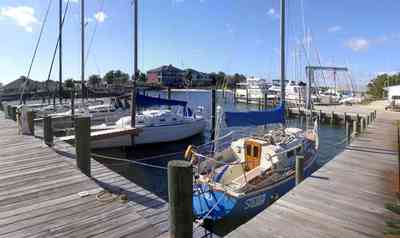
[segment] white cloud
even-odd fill
[[[386,74],[390,76],[396,75],[396,74],[400,73],[399,71],[384,71],[382,72],[378,72],[377,71],[376,76],[378,76]]]
[[[338,25],[334,26],[333,26],[329,28],[328,27],[328,32],[332,33],[337,32],[342,30],[342,27]]]
[[[280,17],[279,16],[274,8],[270,8],[267,12],[267,15],[271,17],[272,18],[276,19]]]
[[[351,49],[356,52],[358,52],[368,50],[368,47],[369,49],[371,43],[370,40],[369,40],[365,38],[352,38],[345,43],[346,47],[350,48]]]
[[[98,13],[97,11],[94,15],[94,19],[95,18],[97,22],[101,23],[105,21],[106,17],[107,19],[108,17],[104,12],[100,11]]]
[[[35,11],[32,7],[26,6],[18,6],[16,7],[11,7],[1,8],[0,11],[0,17],[3,17],[11,19],[15,21],[17,25],[22,27],[28,32],[32,32],[33,30],[33,25],[38,24],[40,24],[39,20],[34,16]]]

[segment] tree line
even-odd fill
[[[390,86],[396,85],[400,85],[400,73],[398,73],[393,75],[383,74],[377,76],[368,83],[367,88],[367,93],[374,98],[378,99],[382,99],[385,95],[385,91],[384,88]]]

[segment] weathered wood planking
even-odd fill
[[[244,237],[383,237],[383,232],[385,225],[385,216],[389,213],[384,207],[384,203],[396,201],[394,187],[398,164],[397,138],[394,120],[397,119],[391,113],[378,118],[373,124],[368,126],[368,130],[355,140],[342,152],[298,186],[292,190],[268,208],[249,221],[230,233],[227,238]]]
[[[70,145],[56,138],[54,147],[50,148],[39,139],[31,136],[17,135],[17,125],[11,120],[0,119],[0,144],[1,148],[0,153],[0,237],[160,237],[168,237],[168,203],[151,192],[141,187],[111,170],[94,160],[91,163],[92,179],[87,177],[77,170],[75,158],[75,149]],[[129,203],[123,204],[115,201],[111,203],[104,203],[96,200],[95,195],[104,188],[118,193],[122,192],[128,195]],[[196,228],[194,232],[194,237],[204,237],[206,233],[203,228]],[[91,195],[84,197],[79,197],[78,192],[87,191]],[[123,133],[130,133],[134,131],[124,131]],[[1,112],[0,117],[4,118]]]
[[[168,233],[168,205],[165,201],[107,168],[96,161],[92,160],[92,179],[85,176],[76,169],[74,157],[74,148],[62,142],[57,142],[55,148],[46,147],[41,140],[30,136],[17,135],[17,125],[11,120],[0,119],[0,144],[1,148],[0,153],[0,237],[158,237],[166,237]],[[130,202],[125,204],[116,201],[109,203],[104,203],[96,200],[95,195],[102,190],[101,186],[126,193]],[[78,192],[87,191],[91,195],[84,197],[79,197]],[[1,113],[0,117],[5,118]]]

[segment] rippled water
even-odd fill
[[[208,129],[201,134],[188,139],[176,142],[153,145],[138,146],[132,151],[128,151],[120,149],[111,149],[97,150],[96,153],[114,156],[136,160],[154,165],[166,167],[169,160],[182,159],[182,154],[148,159],[148,157],[175,152],[183,152],[189,144],[197,145],[204,144],[210,140],[210,124],[209,122]],[[161,197],[167,200],[167,170],[156,168],[151,168],[140,165],[108,161],[103,160],[102,163],[123,175],[132,181],[151,191]],[[345,136],[345,132],[343,128],[336,126],[332,127],[323,123],[320,127],[320,144],[319,157],[315,169],[317,169],[330,160],[343,149],[343,144],[339,144]],[[204,92],[173,92],[171,98],[188,101],[188,105],[193,108],[200,106],[205,106],[205,115],[210,119],[211,97],[211,93],[206,91]],[[254,105],[238,104],[233,103],[232,95],[229,95],[225,98],[219,93],[217,97],[218,104],[226,111],[235,111],[258,110],[258,106]],[[289,125],[303,128],[307,127],[304,119],[293,118],[288,120]],[[228,232],[239,224],[229,225],[219,225],[213,229],[223,228],[221,234]],[[148,92],[149,95],[155,96],[166,97],[165,92]],[[223,128],[224,133],[229,132],[229,128]],[[255,128],[247,128],[247,130],[255,130]]]

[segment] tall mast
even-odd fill
[[[83,0],[81,0],[81,88],[82,104],[84,101],[84,89],[85,71],[85,29],[85,1]]]
[[[281,37],[281,64],[280,75],[281,83],[280,81],[281,87],[281,103],[284,103],[285,101],[285,0],[281,0],[281,19],[280,23]]]
[[[62,10],[63,4],[62,5],[63,0],[59,0],[59,95],[60,105],[62,102],[62,33],[63,19],[63,14]]]
[[[134,6],[133,5],[134,21],[134,40],[133,44],[134,52],[134,57],[133,61],[134,61],[132,78],[133,82],[132,83],[131,104],[131,127],[135,127],[136,123],[136,82],[138,75],[138,0],[134,0],[133,2]],[[132,145],[134,145],[134,137],[132,134]]]

